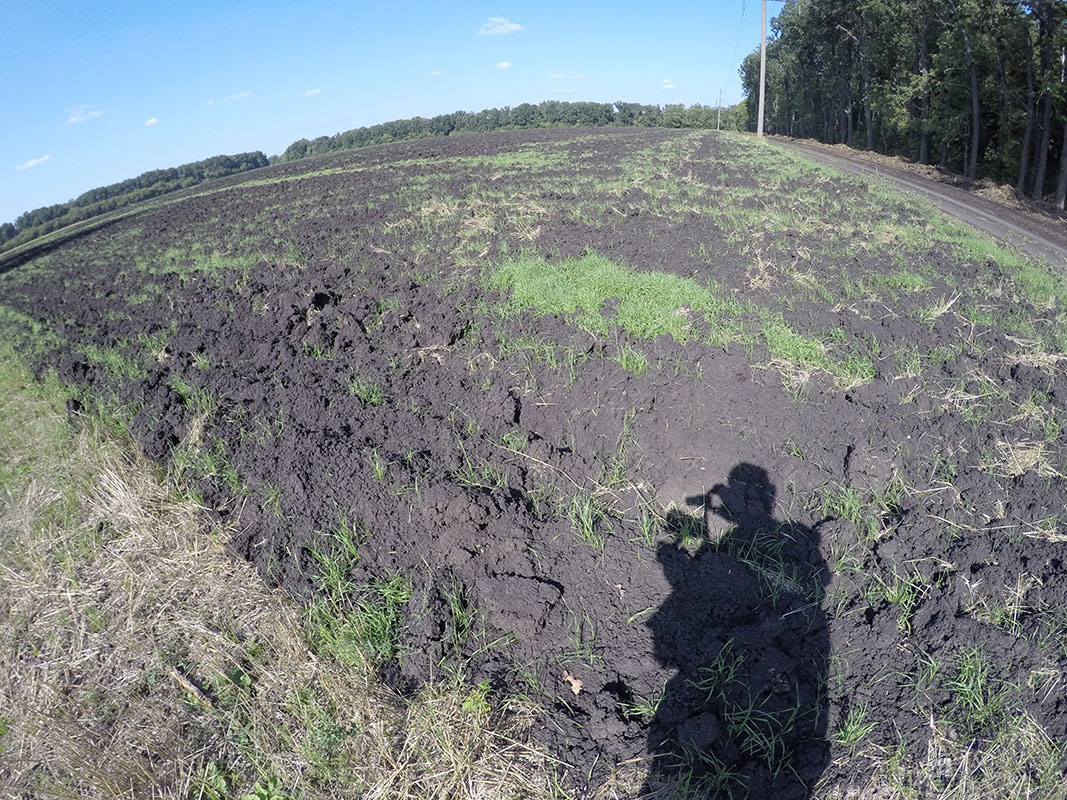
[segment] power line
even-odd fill
[[[749,0],[742,0],[742,13],[738,28],[732,55],[729,63],[733,64],[735,61],[737,49],[743,26],[748,3]]]

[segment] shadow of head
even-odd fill
[[[765,468],[744,462],[735,466],[730,472],[726,484],[716,484],[703,495],[697,495],[685,498],[689,505],[702,507],[705,517],[714,514],[738,526],[759,523],[772,518],[776,499],[776,488]]]
[[[731,470],[725,483],[716,484],[704,493],[685,498],[689,509],[671,509],[666,516],[666,529],[673,541],[661,543],[657,556],[673,586],[683,577],[675,572],[689,569],[689,560],[680,560],[671,550],[682,550],[693,560],[712,552],[736,560],[765,577],[774,574],[789,576],[784,586],[798,588],[802,585],[804,594],[817,598],[828,577],[820,551],[818,529],[785,518],[777,519],[774,511],[778,492],[766,469],[744,461]]]

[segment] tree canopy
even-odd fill
[[[907,156],[923,163],[934,163],[972,178],[989,177],[1038,198],[1051,194],[1062,208],[1067,190],[1067,76],[1062,55],[1067,51],[1067,0],[787,0],[780,16],[772,22],[773,36],[767,47],[766,131]],[[747,101],[748,127],[754,130],[759,76],[759,50],[746,56],[740,70]]]

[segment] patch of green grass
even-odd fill
[[[507,476],[504,472],[490,464],[486,459],[476,456],[472,457],[461,444],[460,448],[462,455],[460,465],[454,474],[455,479],[462,485],[471,488],[476,488],[490,491],[504,487],[507,483]]]
[[[636,409],[631,409],[624,417],[615,448],[610,457],[603,464],[600,481],[606,488],[612,488],[626,483],[628,468],[628,452],[636,443],[636,436],[634,430],[634,425],[636,418]]]
[[[577,325],[605,336],[609,333],[611,323],[615,323],[637,337],[649,339],[666,334],[683,343],[695,334],[693,317],[738,316],[747,308],[715,285],[703,286],[694,280],[660,272],[640,272],[632,270],[590,251],[580,258],[549,262],[535,255],[527,254],[506,262],[493,271],[489,279],[490,286],[501,291],[512,290],[508,306],[514,311],[535,307],[540,313],[574,317]],[[617,316],[608,320],[601,313],[604,302],[611,298],[620,298]]]
[[[579,539],[592,548],[599,551],[603,550],[606,544],[607,536],[613,531],[607,511],[601,502],[593,493],[586,491],[578,491],[572,499],[570,505],[566,510],[566,515]]]
[[[818,492],[813,505],[825,519],[846,519],[852,523],[860,539],[868,543],[884,536],[888,526],[899,518],[906,488],[900,479],[892,479],[883,491],[863,491],[849,484],[832,484],[824,487]]]
[[[511,292],[507,305],[513,312],[532,307],[542,314],[553,314],[571,318],[578,327],[606,337],[615,324],[637,337],[649,339],[668,334],[680,343],[698,336],[710,346],[726,346],[732,341],[746,341],[745,320],[757,318],[771,356],[802,368],[826,370],[843,386],[850,387],[873,380],[875,369],[869,357],[852,354],[841,360],[830,356],[825,343],[793,330],[779,314],[737,300],[712,281],[702,284],[692,279],[657,271],[637,272],[590,251],[580,258],[551,262],[527,253],[496,268],[487,280],[492,288]],[[617,298],[617,314],[604,317],[604,303]]]
[[[116,378],[143,379],[148,374],[139,361],[126,353],[130,343],[124,338],[107,347],[103,347],[93,344],[84,344],[77,347],[78,351],[84,354],[90,362],[104,367],[108,374]]]
[[[739,653],[735,653],[733,647],[733,638],[724,643],[712,661],[698,670],[699,679],[690,683],[698,691],[705,693],[708,701],[721,697],[737,682],[739,669],[744,661],[744,656]]]
[[[451,638],[453,647],[457,653],[463,649],[473,631],[477,618],[477,612],[470,600],[466,585],[453,574],[449,585],[442,590],[448,607],[451,624]]]
[[[525,146],[519,150],[484,156],[467,156],[448,159],[448,164],[465,165],[471,167],[484,167],[496,170],[536,170],[540,172],[548,169],[567,165],[569,161],[567,152],[555,152],[542,146]]]
[[[1012,687],[996,679],[991,673],[992,666],[988,657],[983,651],[976,648],[962,652],[956,660],[957,674],[947,683],[953,698],[953,711],[957,722],[973,733],[993,731],[1003,720],[1007,711],[1006,704]]]
[[[279,487],[269,483],[264,486],[260,506],[261,511],[269,514],[279,519],[284,519],[284,512],[281,506],[282,491]]]
[[[875,285],[879,285],[891,288],[901,289],[907,292],[920,292],[932,288],[932,283],[927,277],[913,270],[906,268],[900,268],[888,274],[879,274],[872,276],[872,281]]]
[[[63,344],[64,340],[53,331],[35,318],[4,305],[0,305],[0,328],[8,342],[18,343],[22,351],[32,356],[37,356]]]
[[[367,380],[357,375],[350,379],[348,386],[349,394],[356,397],[366,406],[380,406],[387,402],[389,398],[385,391],[378,384]]]
[[[397,645],[401,631],[403,606],[410,600],[412,591],[410,581],[400,575],[392,574],[386,578],[372,582],[357,592],[354,596],[342,595],[320,598],[308,610],[311,641],[317,651],[349,664],[381,665],[398,654]]]
[[[359,548],[370,538],[370,531],[366,524],[338,511],[336,524],[332,530],[320,534],[324,545],[311,548],[311,554],[317,563],[320,570],[316,580],[321,591],[334,598],[342,598],[353,592],[355,587],[349,576],[352,569],[360,559]]]
[[[881,591],[885,600],[891,604],[898,606],[898,629],[904,633],[910,633],[912,618],[919,604],[927,593],[927,587],[922,577],[917,573],[913,572],[902,575],[894,572],[890,580],[884,582],[876,578],[881,585]]]
[[[613,360],[625,370],[637,376],[644,374],[649,368],[648,360],[642,352],[630,345],[622,345],[612,360]]]
[[[635,693],[630,701],[619,701],[619,709],[625,719],[635,720],[644,725],[650,724],[655,717],[665,694],[665,685],[659,692],[646,696]]]
[[[877,727],[877,722],[867,721],[867,705],[861,704],[852,705],[849,709],[849,713],[832,735],[833,741],[840,746],[853,750]]]
[[[815,369],[827,372],[833,376],[842,388],[852,388],[872,381],[876,374],[873,362],[868,356],[850,355],[844,359],[834,359],[829,354],[827,344],[821,340],[793,331],[779,314],[765,311],[761,313],[762,330],[771,357],[780,359],[803,369]]]

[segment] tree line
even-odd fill
[[[1051,196],[1062,209],[1067,191],[1067,0],[789,0],[772,24],[773,37],[767,45],[766,131],[865,148],[940,166],[972,178],[987,177],[1038,199]],[[759,78],[759,49],[745,57],[740,70],[747,101],[748,127],[754,130]]]
[[[417,117],[357,128],[330,136],[297,140],[273,161],[286,162],[337,151],[391,142],[454,134],[547,127],[620,127],[629,126],[715,129],[717,122],[723,129],[741,130],[745,120],[742,105],[720,109],[711,106],[674,104],[663,106],[621,102],[610,103],[545,101],[538,104],[523,103],[514,107],[493,108],[475,112],[458,111],[429,118]]]
[[[134,178],[88,191],[68,202],[39,208],[21,214],[13,223],[7,222],[0,225],[0,250],[11,248],[68,225],[161,195],[214,179],[269,165],[269,161],[264,153],[258,151],[233,155],[221,155],[171,168],[148,171]]]

